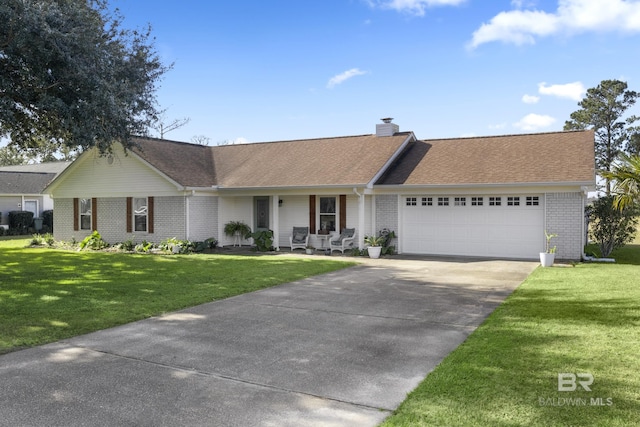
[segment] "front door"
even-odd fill
[[[255,231],[264,231],[269,230],[269,199],[268,195],[263,197],[255,197]]]
[[[24,203],[23,210],[26,211],[32,212],[34,214],[34,218],[38,217],[38,202],[35,200],[25,200]]]

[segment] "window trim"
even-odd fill
[[[433,206],[433,197],[431,196],[426,196],[421,198],[421,206]]]
[[[335,215],[335,231],[328,231],[328,233],[341,232],[347,225],[347,194],[333,195],[309,195],[309,218],[310,232],[315,235],[320,229],[317,230],[316,227],[322,227],[320,220],[321,215],[329,215],[327,214]],[[335,213],[324,213],[320,211],[320,198],[335,198]]]
[[[489,206],[502,206],[502,196],[489,196]]]
[[[133,232],[140,232],[147,233],[149,229],[149,208],[148,197],[132,197],[132,212]],[[144,206],[146,209],[145,214],[137,213],[135,208],[136,206],[136,200],[144,200]],[[137,229],[138,225],[137,219],[143,217],[144,217],[144,229]]]
[[[520,196],[508,196],[507,199],[507,206],[513,206],[511,207],[520,206]]]
[[[484,196],[472,196],[471,199],[471,206],[484,206]]]
[[[92,207],[93,203],[91,198],[78,198],[78,230],[87,230],[92,231],[93,219],[94,215]],[[84,202],[89,207],[88,212],[83,213],[82,206]],[[85,218],[88,217],[88,228],[83,227],[83,218]]]
[[[439,196],[437,199],[437,206],[450,206],[449,199],[450,199],[449,196]]]
[[[135,221],[134,217],[135,213],[133,211],[133,197],[126,197],[126,233],[133,233]],[[155,200],[153,196],[147,196],[147,229],[146,234],[154,234],[154,200]],[[144,233],[144,230],[139,232]],[[144,198],[142,197],[135,197],[138,198]]]

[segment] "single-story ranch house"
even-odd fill
[[[222,232],[228,221],[245,221],[253,230],[272,229],[276,248],[288,247],[293,227],[310,227],[310,244],[319,248],[326,244],[323,233],[356,228],[355,246],[364,247],[363,238],[384,228],[396,231],[398,253],[495,257],[533,259],[545,248],[544,232],[556,233],[557,259],[580,259],[585,242],[584,210],[587,190],[595,188],[594,132],[582,131],[428,140],[418,140],[412,132],[403,132],[389,119],[383,119],[373,135],[365,135],[210,147],[167,140],[136,138],[137,147],[126,152],[119,145],[107,156],[93,150],[85,152],[44,190],[55,200],[54,219],[56,240],[79,240],[97,229],[109,244],[127,240],[159,242],[172,237],[197,241],[215,236],[223,246],[235,243]]]

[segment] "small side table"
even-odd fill
[[[326,241],[330,236],[330,234],[317,234],[316,237],[320,240],[321,244],[321,246],[319,249],[323,252],[325,248],[324,247]]]

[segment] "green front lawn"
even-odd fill
[[[622,426],[640,425],[640,245],[630,245],[611,254],[621,262],[617,264],[601,264],[595,263],[537,269],[463,344],[448,356],[408,397],[396,412],[382,426]],[[593,375],[590,393],[576,382],[576,391],[558,391],[558,377],[561,373]],[[572,379],[563,377],[562,387],[571,388]],[[588,377],[578,378],[588,382]]]
[[[238,256],[202,254],[166,256],[95,252],[75,252],[42,248],[25,248],[31,239],[0,238],[0,354],[21,348],[43,344],[172,311],[272,286],[339,269],[354,264],[319,257],[299,258],[281,256]]]

